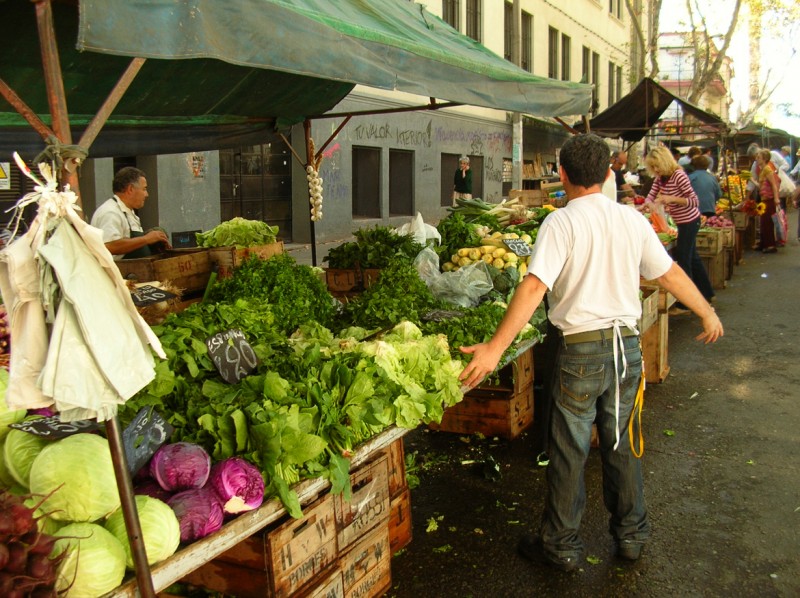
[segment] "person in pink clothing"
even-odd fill
[[[764,213],[760,215],[759,240],[759,249],[764,253],[777,253],[777,246],[774,225],[772,217],[780,206],[779,193],[779,184],[776,167],[771,160],[772,156],[770,150],[760,149],[756,156],[760,201],[767,205]]]
[[[696,239],[701,220],[698,198],[686,173],[674,159],[669,149],[663,146],[654,148],[646,157],[645,164],[655,179],[645,202],[663,205],[677,226],[678,232],[674,255],[676,261],[691,279],[708,302],[712,301],[715,294],[706,270],[696,248]],[[672,311],[673,315],[689,312],[682,304],[676,303]]]

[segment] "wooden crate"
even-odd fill
[[[212,266],[216,269],[217,273],[220,278],[230,277],[232,275],[234,268],[242,264],[248,258],[254,256],[258,257],[262,259],[267,259],[275,255],[284,253],[284,246],[283,241],[277,241],[274,243],[244,248],[238,248],[231,246],[213,248],[208,250]]]
[[[642,347],[643,363],[645,371],[645,378],[647,383],[662,383],[671,369],[668,363],[668,321],[669,317],[667,313],[660,313],[656,324],[642,335]]]
[[[305,509],[302,519],[289,518],[275,527],[246,539],[187,576],[183,581],[212,590],[232,594],[239,598],[262,597],[266,596],[280,598],[294,595],[321,575],[323,571],[336,562],[338,555],[333,496],[327,494]]]
[[[733,274],[735,257],[734,256],[734,247],[725,247],[723,254],[724,262],[724,272],[725,280],[731,280]]]
[[[642,307],[642,314],[638,322],[639,333],[642,334],[652,326],[656,322],[658,315],[658,309],[659,295],[658,288],[649,286],[641,286],[642,297],[641,301]]]
[[[718,232],[714,229],[703,230],[698,231],[696,239],[696,246],[698,253],[702,256],[713,256],[719,254],[722,250],[723,246],[722,241],[722,233]]]
[[[378,280],[381,270],[379,269],[363,269],[359,268],[355,269],[339,269],[327,268],[325,271],[326,282],[328,289],[332,293],[359,293]]]
[[[391,586],[391,554],[388,527],[385,522],[361,538],[339,558],[339,566],[342,572],[345,598],[371,598],[382,596]]]
[[[734,244],[734,263],[737,265],[741,263],[743,258],[746,232],[745,230],[735,229]]]
[[[407,488],[405,469],[405,460],[403,438],[399,438],[383,450],[387,456],[388,488],[390,499],[396,496]]]
[[[669,309],[676,302],[676,298],[664,288],[655,280],[640,279],[640,288],[651,287],[658,289],[658,314],[666,313]]]
[[[533,383],[517,391],[502,388],[484,387],[476,388],[466,393],[462,401],[446,409],[440,424],[431,423],[430,428],[438,430],[463,434],[471,434],[480,433],[486,436],[499,436],[509,439],[515,438],[532,424],[534,416]]]
[[[344,598],[345,594],[344,589],[342,570],[337,565],[329,571],[325,572],[316,580],[312,582],[295,596],[298,598]]]
[[[521,204],[530,207],[540,207],[543,205],[546,194],[541,189],[529,190],[509,190],[508,199],[519,198]]]
[[[205,289],[211,274],[211,265],[208,250],[191,248],[193,249],[169,250],[162,254],[148,257],[114,261],[124,278],[140,282],[161,281],[159,282],[171,281],[174,287],[182,289],[187,292]]]
[[[519,392],[523,389],[528,387],[534,382],[534,365],[533,346],[518,355],[516,358],[498,370],[497,374],[496,383],[487,384],[478,386],[477,388],[489,390],[505,390]]]
[[[749,215],[744,212],[740,211],[731,212],[734,225],[737,230],[742,230],[747,229],[748,223],[751,219]]]
[[[334,508],[339,552],[342,552],[373,528],[380,525],[385,526],[389,516],[390,502],[388,480],[388,460],[386,454],[382,454],[350,474],[351,500],[346,502],[342,493],[334,496]]]
[[[723,248],[729,247],[733,248],[735,241],[735,227],[720,227],[716,230],[719,230],[722,237],[722,242]]]
[[[410,501],[411,495],[410,491],[407,487],[391,499],[390,510],[390,515],[388,524],[390,547],[391,553],[394,554],[406,546],[411,542],[413,530],[412,528],[411,507]]]
[[[712,256],[701,256],[701,258],[708,274],[713,289],[724,289],[726,285],[724,255],[723,253],[719,253]]]

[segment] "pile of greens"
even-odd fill
[[[227,246],[234,246],[238,248],[243,248],[274,243],[279,230],[277,226],[271,226],[262,221],[248,220],[240,217],[236,217],[228,221],[223,222],[209,231],[196,233],[196,239],[198,247],[213,248]]]
[[[356,241],[344,243],[330,250],[322,262],[328,262],[328,267],[338,269],[375,268],[385,268],[391,261],[399,259],[412,263],[417,254],[425,247],[414,240],[413,235],[399,235],[390,227],[377,226],[373,228],[364,228],[355,232]]]
[[[476,231],[476,225],[466,221],[463,215],[458,213],[454,213],[446,218],[442,219],[436,227],[441,236],[441,242],[436,251],[442,261],[446,261],[461,248],[470,247],[477,247],[481,245],[482,238]]]
[[[224,302],[239,298],[254,299],[268,302],[275,317],[276,327],[287,336],[295,331],[301,324],[312,321],[318,322],[325,326],[330,326],[336,310],[336,305],[325,285],[311,267],[297,264],[293,258],[285,254],[279,254],[265,261],[253,255],[236,268],[232,277],[217,281],[209,291],[207,299],[213,302]]]

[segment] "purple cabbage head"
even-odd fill
[[[171,497],[167,503],[174,511],[179,521],[181,542],[190,543],[218,531],[222,527],[224,516],[222,506],[215,492],[209,487],[182,491]]]
[[[211,463],[210,456],[200,445],[182,442],[163,445],[157,450],[150,462],[150,473],[163,489],[170,492],[203,487],[208,479],[210,473]]]
[[[236,514],[258,508],[263,503],[265,486],[263,478],[258,468],[242,458],[234,457],[222,460],[212,467],[209,482],[220,498],[225,513]]]
[[[143,495],[158,499],[166,503],[172,495],[172,493],[163,489],[156,481],[150,478],[135,482],[134,489],[134,494],[139,495]]]

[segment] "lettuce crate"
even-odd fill
[[[220,278],[230,277],[236,267],[240,265],[251,256],[255,256],[261,259],[267,259],[275,255],[284,253],[284,246],[283,241],[277,241],[274,243],[257,246],[242,248],[231,246],[212,248],[208,250],[211,263]]]

